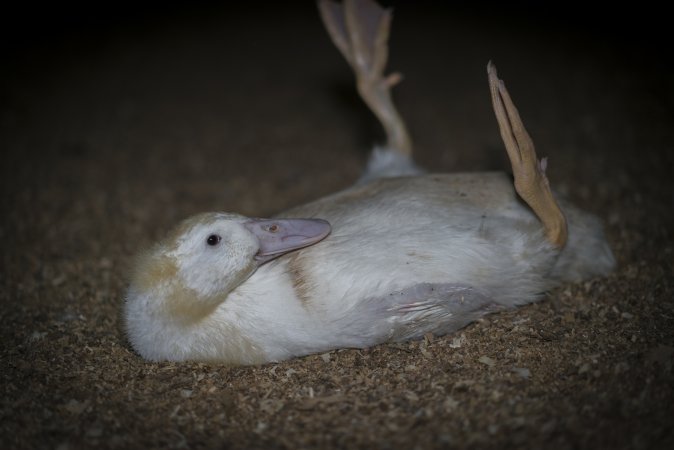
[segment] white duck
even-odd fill
[[[515,188],[509,176],[499,173],[425,175],[412,163],[410,139],[390,99],[390,89],[399,76],[383,77],[391,15],[369,0],[346,0],[343,5],[326,0],[319,1],[320,10],[331,37],[355,71],[360,94],[387,129],[388,146],[376,150],[361,181],[349,189],[282,213],[283,219],[251,219],[234,214],[208,213],[186,220],[162,242],[138,258],[124,309],[129,340],[140,355],[150,360],[208,360],[236,364],[262,363],[344,347],[368,347],[379,343],[452,332],[485,314],[536,300],[542,292],[562,283],[608,273],[615,264],[598,219],[565,204],[561,210],[550,192],[541,164],[502,82],[491,64],[488,69],[493,103],[515,176]]]

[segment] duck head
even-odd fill
[[[132,343],[141,354],[145,353],[138,344],[153,330],[170,326],[187,326],[203,319],[225,300],[230,292],[248,279],[260,265],[288,252],[317,243],[330,233],[330,223],[320,219],[259,219],[224,213],[206,213],[187,219],[175,228],[165,239],[154,246],[151,250],[140,255],[133,270],[125,308],[127,330]]]

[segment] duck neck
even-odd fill
[[[166,298],[165,305],[165,316],[170,318],[181,325],[188,326],[201,322],[213,313],[217,308],[228,296],[229,292],[210,295],[204,295],[184,286],[175,286]]]

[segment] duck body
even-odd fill
[[[167,312],[164,298],[177,277],[172,269],[158,276],[162,281],[152,286],[137,280],[131,284],[125,314],[132,346],[143,356],[152,360],[213,360],[236,364],[262,363],[345,347],[367,347],[384,342],[418,338],[429,332],[439,335],[453,332],[485,314],[537,300],[543,292],[565,281],[573,281],[607,273],[613,266],[613,256],[603,236],[601,224],[595,217],[564,204],[569,226],[569,242],[560,250],[547,241],[539,220],[517,196],[510,177],[501,173],[461,173],[378,178],[279,214],[285,218],[320,218],[329,222],[333,230],[323,241],[283,255],[254,269],[242,282],[224,290],[212,307],[194,313],[197,293],[188,289],[179,295],[181,307]],[[173,244],[157,247],[138,270],[147,272]]]

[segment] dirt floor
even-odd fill
[[[342,350],[255,367],[145,362],[129,348],[119,317],[132,256],[189,214],[211,210],[228,210],[262,217],[349,186],[359,175],[371,144],[382,137],[377,124],[355,95],[350,70],[327,38],[313,6],[307,1],[288,13],[206,8],[172,9],[158,16],[148,9],[126,18],[127,11],[77,19],[61,11],[53,24],[46,18],[5,41],[0,91],[0,146],[2,150],[1,389],[0,448],[426,448],[674,448],[674,246],[674,82],[648,34],[633,39],[583,22],[546,21],[544,13],[481,16],[473,11],[449,11],[430,3],[416,9],[402,3],[395,11],[390,67],[405,73],[405,80],[396,90],[396,100],[414,136],[418,163],[436,172],[509,169],[489,103],[485,66],[490,58],[496,62],[542,155],[548,155],[550,183],[578,204],[602,217],[619,265],[611,276],[553,290],[539,303],[486,318],[451,336],[360,350]]]

